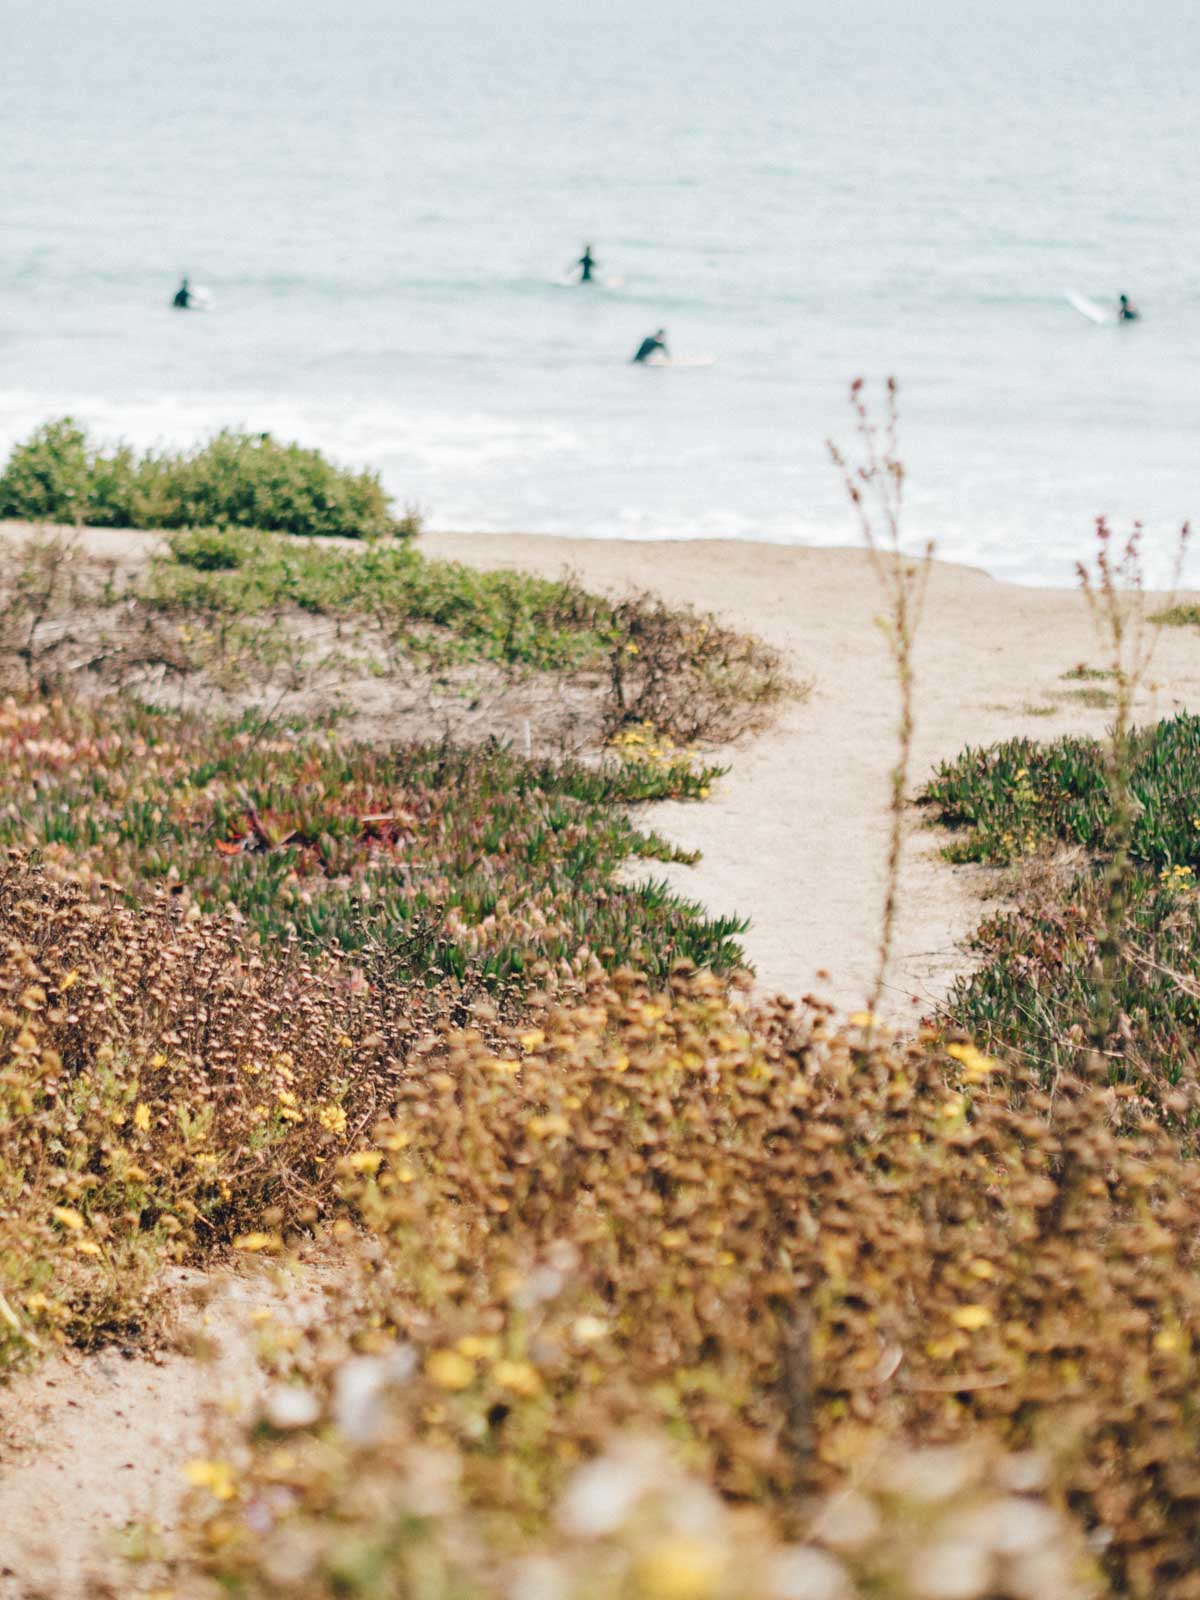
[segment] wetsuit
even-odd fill
[[[661,351],[666,354],[666,344],[657,337],[647,336],[642,342],[633,359],[633,363],[644,363],[656,352]]]
[[[580,283],[587,283],[593,281],[593,270],[596,263],[589,250],[585,252],[577,264],[581,269]]]
[[[192,298],[190,288],[186,280],[176,292],[172,303],[174,308],[183,309],[190,309]]]

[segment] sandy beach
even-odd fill
[[[786,708],[771,731],[727,755],[731,769],[706,805],[666,804],[651,809],[651,824],[703,855],[697,866],[667,868],[672,882],[713,909],[751,917],[745,946],[764,990],[799,996],[813,991],[847,1009],[861,1004],[872,977],[883,892],[888,775],[895,758],[896,693],[883,640],[875,623],[882,597],[865,552],[718,541],[645,543],[488,535],[429,534],[421,538],[424,552],[485,566],[516,566],[554,576],[569,567],[590,587],[651,589],[669,599],[709,610],[779,646],[812,689],[806,700]],[[1081,685],[1062,676],[1081,663],[1102,665],[1101,652],[1084,597],[1070,590],[1030,588],[999,582],[975,568],[935,562],[917,653],[917,725],[913,767],[914,786],[937,764],[963,750],[1020,734],[1043,740],[1069,733],[1103,734],[1108,712],[1077,699]],[[913,816],[890,989],[892,1014],[911,1015],[937,1002],[967,962],[961,947],[978,922],[996,875],[977,869],[952,868],[939,857],[945,838]],[[1200,652],[1190,629],[1163,629],[1138,715],[1159,716],[1200,705]]]

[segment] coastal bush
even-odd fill
[[[738,964],[741,920],[709,915],[658,881],[626,882],[620,871],[630,860],[690,860],[656,834],[639,832],[627,815],[627,806],[662,798],[702,798],[720,771],[678,753],[664,761],[633,750],[598,764],[525,762],[500,746],[464,751],[441,745],[414,745],[387,751],[345,742],[331,730],[266,729],[252,717],[233,725],[119,705],[26,697],[0,703],[0,842],[25,849],[82,881],[113,880],[133,899],[162,886],[199,911],[227,910],[265,946],[295,938],[306,950],[388,948],[410,975],[506,988],[541,961],[570,965],[587,949],[611,965],[635,960],[661,975],[678,956],[724,969]]]
[[[417,532],[413,517],[396,521],[376,474],[337,468],[318,451],[276,441],[268,434],[247,434],[226,430],[193,451],[150,453],[138,458],[124,445],[107,454],[90,444],[85,433],[68,417],[44,425],[12,451],[0,480],[0,517],[79,525],[172,529],[207,525],[276,531],[287,534],[365,538]]]
[[[427,559],[411,546],[377,545],[349,554],[316,546],[249,537],[236,530],[179,533],[171,541],[169,556],[156,560],[146,592],[148,603],[171,615],[193,619],[255,617],[286,607],[338,619],[364,618],[382,629],[395,650],[444,665],[482,659],[508,667],[567,673],[604,672],[611,687],[603,723],[607,732],[648,723],[681,744],[729,742],[761,726],[778,703],[802,692],[774,647],[688,608],[668,606],[649,594],[616,601],[589,593],[571,576],[551,580],[511,570],[483,571],[455,562]]]

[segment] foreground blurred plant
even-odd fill
[[[811,1500],[867,1479],[888,1441],[1039,1447],[1048,1457],[1047,1497],[1079,1518],[1116,1589],[1183,1600],[1200,1548],[1196,1523],[1200,1298],[1190,1223],[1200,1207],[1200,1172],[1137,1107],[1082,1081],[1051,1107],[1032,1075],[1010,1075],[968,1041],[893,1043],[879,1025],[832,1034],[823,1018],[779,1005],[758,1016],[713,976],[680,970],[661,988],[628,973],[588,973],[577,995],[531,999],[528,1020],[512,1027],[485,1018],[416,1046],[388,1112],[339,1166],[362,1232],[361,1266],[339,1295],[339,1312],[298,1341],[276,1368],[276,1419],[209,1446],[230,1469],[229,1495],[200,1497],[194,1549],[208,1574],[260,1594],[284,1582],[278,1562],[297,1561],[296,1593],[403,1592],[410,1556],[393,1509],[406,1504],[409,1446],[450,1458],[471,1541],[495,1562],[530,1548],[554,1551],[547,1520],[578,1467],[622,1429],[668,1430],[690,1470],[732,1502],[757,1506],[777,1542],[810,1540]],[[789,1353],[799,1312],[810,1328],[803,1447]],[[908,1558],[887,1521],[863,1574]],[[1003,1575],[972,1556],[973,1595]],[[878,1523],[859,1529],[865,1553]]]
[[[1142,529],[1137,523],[1114,561],[1111,530],[1103,517],[1097,521],[1094,568],[1080,563],[1076,570],[1107,660],[1106,666],[1113,685],[1113,718],[1108,745],[1108,787],[1111,810],[1110,855],[1102,876],[1104,930],[1100,950],[1096,1000],[1090,1023],[1091,1044],[1097,1052],[1104,1052],[1113,1026],[1115,981],[1122,954],[1121,941],[1129,897],[1131,876],[1130,849],[1137,807],[1132,787],[1133,756],[1132,719],[1134,700],[1147,674],[1161,627],[1147,617],[1142,554]],[[1179,538],[1172,589],[1178,585],[1190,530],[1184,525]]]

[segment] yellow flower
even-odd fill
[[[94,1257],[98,1257],[102,1255],[101,1247],[94,1240],[84,1239],[76,1242],[75,1248],[77,1252]]]
[[[460,1391],[470,1386],[475,1377],[475,1363],[466,1356],[454,1350],[442,1349],[431,1353],[426,1362],[426,1374],[430,1381],[438,1387],[450,1391]]]
[[[863,1010],[851,1013],[848,1019],[851,1026],[872,1029],[878,1026],[880,1019],[870,1011]]]
[[[233,1470],[228,1463],[217,1460],[196,1459],[186,1464],[184,1471],[187,1480],[193,1487],[206,1489],[219,1501],[227,1501],[233,1498],[236,1492]]]
[[[569,1131],[570,1125],[568,1119],[560,1114],[551,1114],[543,1116],[532,1116],[527,1121],[526,1126],[533,1137],[539,1140],[557,1134],[563,1135]]]
[[[1164,1353],[1172,1353],[1182,1348],[1183,1341],[1179,1332],[1175,1330],[1164,1329],[1157,1334],[1154,1340],[1154,1349]]]
[[[64,1227],[71,1231],[77,1232],[83,1230],[85,1226],[85,1221],[82,1215],[76,1210],[66,1207],[54,1207],[51,1215]]]
[[[151,1119],[150,1108],[145,1102],[139,1102],[135,1109],[133,1120],[135,1128],[142,1132],[148,1131]]]
[[[372,1174],[378,1171],[382,1161],[382,1155],[376,1151],[358,1151],[346,1158],[346,1162],[350,1169],[356,1172]]]
[[[493,1336],[467,1335],[458,1340],[455,1347],[459,1353],[472,1360],[496,1358],[499,1351],[499,1340]]]
[[[545,1041],[545,1035],[543,1030],[539,1028],[533,1028],[519,1035],[519,1041],[524,1049],[534,1049],[542,1045]]]
[[[493,1370],[493,1378],[503,1387],[521,1396],[530,1397],[537,1395],[541,1390],[541,1379],[535,1368],[529,1363],[504,1360],[497,1363]]]
[[[987,1307],[977,1304],[966,1304],[955,1309],[951,1314],[951,1320],[957,1327],[969,1331],[977,1331],[991,1324],[993,1320],[991,1312]]]
[[[638,1594],[649,1600],[708,1600],[717,1593],[726,1563],[721,1550],[709,1542],[684,1535],[671,1535],[658,1540],[637,1562]]]
[[[158,1053],[151,1058],[150,1064],[152,1068],[159,1070],[166,1066],[168,1057],[164,1054]]]
[[[145,1170],[136,1165],[131,1165],[126,1168],[124,1176],[127,1182],[140,1183],[148,1182],[149,1176]]]
[[[1000,1064],[980,1051],[972,1044],[952,1044],[947,1047],[947,1054],[964,1065],[965,1070],[964,1077],[969,1082],[980,1081],[992,1073],[1001,1070]]]
[[[65,975],[59,984],[58,989],[59,995],[67,992],[79,979],[79,974],[77,970],[72,970]]]
[[[278,1251],[282,1246],[282,1241],[277,1234],[255,1231],[237,1237],[233,1242],[233,1247],[238,1250],[253,1253]]]
[[[318,1119],[321,1125],[326,1131],[336,1134],[343,1132],[346,1126],[346,1114],[343,1107],[334,1103],[328,1103],[318,1111]]]

